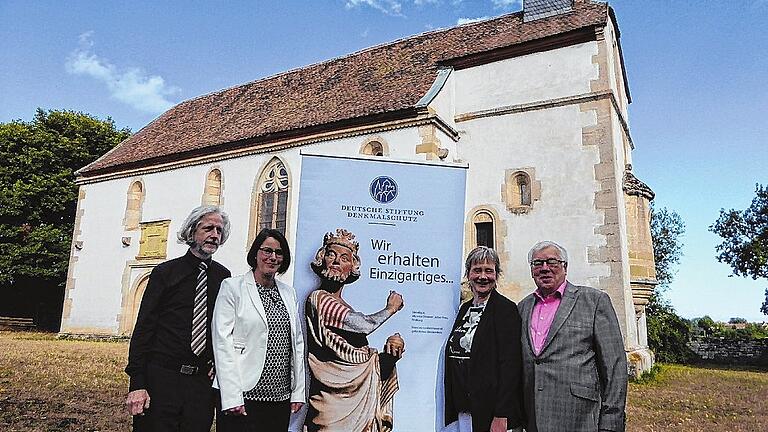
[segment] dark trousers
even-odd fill
[[[217,411],[216,430],[218,432],[287,432],[290,418],[290,401],[276,402],[269,402],[245,400],[245,404],[246,416],[237,416],[223,413],[219,410]]]
[[[147,388],[150,398],[150,407],[143,416],[134,416],[133,428],[134,432],[210,432],[214,413],[215,400],[211,382],[204,370],[196,375],[187,375],[150,363],[147,367]]]

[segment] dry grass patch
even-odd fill
[[[128,431],[129,420],[122,407],[122,401],[127,389],[127,376],[122,372],[127,358],[127,344],[121,343],[57,340],[51,334],[0,332],[0,431]]]
[[[724,369],[675,365],[663,365],[662,370],[652,382],[641,384],[630,384],[628,406],[628,432],[694,432],[698,431],[739,432],[768,432],[768,371]]]
[[[122,405],[128,386],[127,376],[123,373],[128,347],[126,343],[58,340],[50,334],[0,332],[0,432],[63,431],[129,431],[130,420]],[[768,432],[768,372],[665,365],[654,380],[644,384],[630,384],[628,407],[628,432],[694,432],[698,431],[737,432]]]

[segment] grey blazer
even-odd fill
[[[628,372],[623,340],[615,311],[607,294],[591,287],[573,285],[568,281],[564,294],[540,354],[535,356],[530,335],[530,321],[536,297],[531,293],[518,304],[522,319],[523,397],[527,420],[526,431],[534,432],[624,431]]]

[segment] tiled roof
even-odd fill
[[[485,21],[422,34],[360,51],[352,54],[188,100],[176,105],[102,157],[81,170],[79,174],[85,177],[222,151],[240,146],[252,146],[273,138],[324,126],[331,129],[335,123],[373,118],[379,115],[412,109],[431,87],[440,64],[450,64],[451,59],[464,58],[584,28],[605,25],[609,8],[605,3],[576,2],[572,12],[524,23],[520,12]]]

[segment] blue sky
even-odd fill
[[[0,122],[31,119],[36,108],[78,110],[103,118],[110,116],[118,126],[138,130],[167,108],[180,101],[429,30],[450,27],[470,19],[495,16],[522,9],[519,0],[384,0],[246,1],[226,0],[196,1],[59,1],[0,0]],[[656,205],[678,211],[687,225],[684,254],[675,280],[667,295],[680,314],[690,318],[708,314],[719,321],[738,316],[754,321],[768,320],[759,310],[768,281],[729,277],[729,267],[714,259],[718,237],[706,230],[722,208],[746,209],[754,195],[755,183],[768,184],[768,83],[768,0],[702,1],[620,0],[609,2],[617,12],[632,99],[629,122],[635,146],[634,173],[657,192]]]

